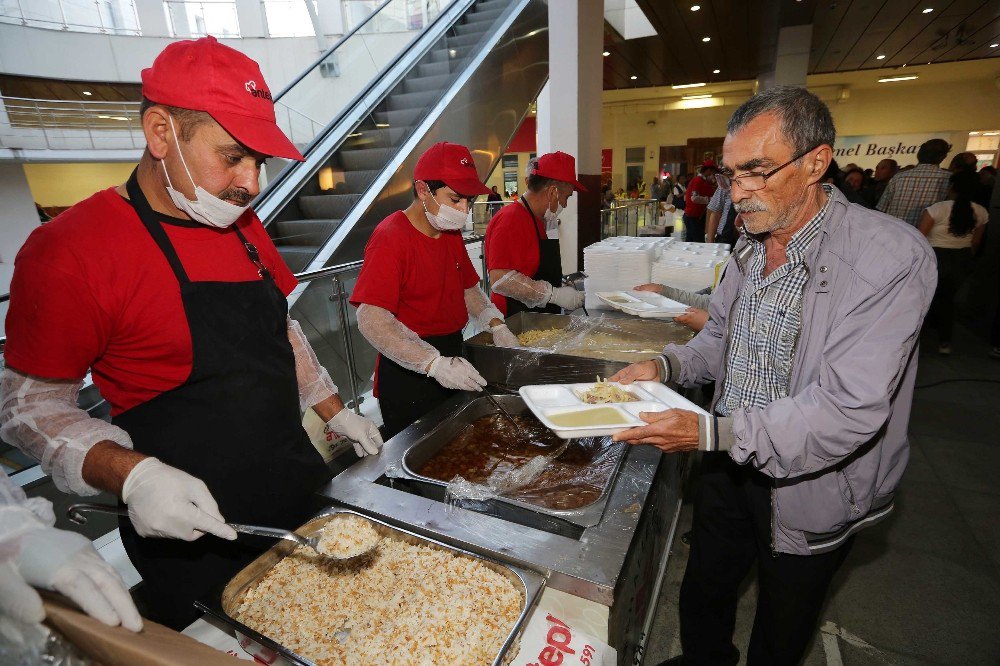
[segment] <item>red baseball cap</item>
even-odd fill
[[[488,194],[492,191],[480,181],[471,153],[465,146],[446,142],[439,142],[423,153],[418,160],[413,175],[414,180],[435,180],[443,182],[458,194],[469,196]]]
[[[156,103],[209,113],[230,135],[249,148],[266,155],[304,161],[302,155],[276,124],[272,97],[257,63],[242,53],[218,42],[214,37],[209,36],[200,39],[175,42],[167,46],[154,61],[153,66],[141,71],[143,96]]]
[[[567,153],[558,151],[545,154],[538,158],[538,165],[531,175],[536,175],[573,184],[575,191],[588,191],[585,187],[576,180],[575,158]]]
[[[718,167],[715,161],[711,160],[704,160],[701,166],[702,169],[709,168],[713,169],[718,170]]]

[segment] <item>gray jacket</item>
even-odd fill
[[[748,464],[772,478],[772,552],[807,555],[835,549],[853,532],[886,516],[909,457],[907,430],[917,367],[917,343],[921,324],[934,293],[937,276],[935,258],[928,243],[917,230],[895,218],[850,203],[835,189],[826,220],[805,261],[810,274],[803,295],[803,325],[794,353],[789,395],[758,409],[744,409],[708,423],[718,434],[708,438],[710,450],[728,450],[737,464]],[[716,381],[712,408],[719,401],[724,380],[730,321],[742,289],[750,253],[746,239],[740,240],[711,301],[709,324],[685,346],[669,345],[664,352],[674,380],[686,387]]]

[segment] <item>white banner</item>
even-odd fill
[[[900,167],[917,163],[917,152],[921,144],[931,139],[938,138],[951,142],[953,131],[920,134],[896,134],[849,136],[837,137],[834,146],[834,158],[841,168],[851,163],[857,164],[860,168],[875,168],[879,161],[889,158],[896,160]],[[965,146],[954,146],[950,155],[964,150]],[[947,167],[947,157],[943,165]]]

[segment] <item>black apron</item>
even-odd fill
[[[550,283],[554,289],[562,285],[562,271],[559,239],[549,239],[538,231],[538,221],[522,195],[520,202],[532,217],[532,225],[538,241],[539,255],[539,265],[531,279],[540,280]],[[507,309],[506,316],[509,317],[523,311],[536,312],[561,313],[560,307],[550,303],[541,307],[529,308],[523,303],[513,298],[507,297],[506,302]]]
[[[233,243],[240,241],[263,279],[249,282],[191,282],[158,218],[139,187],[134,171],[127,185],[130,202],[171,267],[179,283],[192,344],[192,371],[184,383],[114,417],[112,422],[129,433],[136,451],[155,457],[204,481],[227,521],[292,529],[301,525],[317,507],[311,493],[332,476],[301,425],[294,357],[287,335],[287,301],[259,259],[256,249],[234,225]],[[143,580],[142,597],[149,618],[179,630],[198,617],[193,601],[205,598],[274,541],[242,536],[233,543],[208,534],[194,541],[140,537],[125,516],[118,521],[124,547]]]
[[[380,354],[377,361],[376,374],[376,383],[380,409],[383,419],[385,439],[389,439],[456,394],[457,390],[445,388],[434,379],[426,375],[404,368],[390,359]],[[462,329],[448,335],[420,337],[437,349],[443,357],[462,356]]]

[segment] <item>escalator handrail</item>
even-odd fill
[[[341,143],[356,123],[346,128],[340,128],[344,121],[355,115],[355,107],[371,94],[376,87],[382,85],[384,77],[400,64],[403,58],[409,55],[420,41],[422,36],[445,20],[458,21],[473,5],[476,0],[456,0],[452,4],[441,11],[437,17],[424,28],[421,35],[398,54],[393,60],[386,64],[367,86],[339,111],[326,127],[309,142],[302,152],[306,159],[303,163],[291,162],[285,165],[275,177],[271,179],[254,200],[252,204],[255,210],[266,206],[266,202],[274,192],[282,187],[286,179],[292,172],[309,164],[313,158],[312,152],[318,144],[326,142],[338,129],[342,129]],[[372,102],[361,118],[365,117],[392,91],[392,86],[388,86],[378,100]],[[266,228],[272,221],[265,207],[265,215],[260,218]],[[335,145],[327,152],[331,154],[337,149]],[[465,6],[456,10],[461,5]]]
[[[388,5],[392,0],[386,0],[381,4],[375,10],[349,32],[344,34],[336,43],[331,46],[310,65],[304,69],[299,75],[288,84],[272,99],[275,104],[288,92],[314,70],[340,47],[344,43],[366,25]]]

